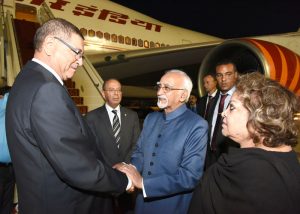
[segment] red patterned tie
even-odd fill
[[[212,151],[216,151],[217,145],[216,146],[216,141],[217,129],[218,131],[220,124],[221,126],[220,122],[222,121],[222,118],[221,113],[223,112],[225,100],[227,96],[227,94],[222,95],[221,93],[221,97],[218,109],[218,113],[217,118],[214,129],[214,131],[211,143],[211,149]]]

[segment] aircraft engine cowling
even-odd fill
[[[198,75],[198,88],[200,96],[205,94],[202,81],[204,76],[210,73],[214,73],[216,64],[221,60],[225,58],[232,59],[235,63],[240,74],[257,70],[264,74],[267,77],[279,82],[284,86],[298,95],[300,95],[300,56],[288,49],[279,45],[261,40],[245,38],[247,39],[237,39],[225,41],[210,51],[204,59],[200,67]]]

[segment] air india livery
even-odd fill
[[[33,36],[38,26],[47,20],[56,17],[64,18],[75,24],[81,31],[85,38],[85,56],[84,65],[76,74],[73,79],[83,99],[88,111],[102,105],[103,101],[99,93],[103,79],[114,78],[118,79],[124,84],[123,93],[124,98],[139,99],[155,98],[155,92],[152,87],[166,69],[179,68],[185,70],[192,78],[200,94],[203,94],[202,77],[209,72],[213,71],[216,62],[225,57],[232,57],[236,62],[238,69],[241,73],[251,70],[259,70],[267,76],[278,81],[300,96],[300,31],[284,34],[227,40],[177,27],[161,22],[150,17],[107,0],[3,0],[2,4],[1,19],[4,24],[1,30],[1,77],[11,85],[23,64],[32,57],[33,52],[32,45]]]

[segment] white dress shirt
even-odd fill
[[[217,118],[218,114],[218,108],[220,101],[220,99],[222,94],[220,91],[220,97],[219,95],[218,100],[215,107],[212,121],[212,127],[210,135],[210,144],[213,136],[214,131]],[[224,93],[228,95],[227,96],[224,103],[224,109],[223,109],[224,111],[227,107],[233,94],[236,89],[235,85],[234,87],[232,87],[228,92]]]

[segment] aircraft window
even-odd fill
[[[143,47],[143,40],[141,39],[138,40],[138,45],[139,47]]]
[[[87,35],[87,29],[83,28],[81,28],[80,31],[84,37],[85,36]]]
[[[103,33],[101,31],[97,31],[96,34],[98,38],[102,39],[103,37]]]
[[[111,41],[113,42],[117,42],[117,35],[116,34],[112,34],[111,37]]]
[[[121,35],[118,36],[118,41],[120,44],[124,44],[124,37]]]
[[[130,37],[126,36],[128,37],[125,37],[125,42],[127,45],[131,45],[131,41]]]
[[[144,42],[144,46],[145,48],[149,48],[149,43],[146,39]]]
[[[106,32],[105,31],[104,36],[105,40],[110,40],[110,34]]]
[[[133,46],[137,46],[137,39],[133,38],[132,39],[132,44]]]
[[[117,36],[116,34],[111,34],[107,32],[104,33],[100,31],[96,31],[96,32],[93,30],[92,29],[88,30],[84,28],[81,28],[80,31],[81,32],[83,36],[95,37],[95,36],[100,39],[103,39],[117,43],[129,45],[148,48],[154,48],[170,46],[167,44],[161,43],[145,40],[145,41],[141,39],[131,38],[127,36],[125,37],[122,35]]]
[[[90,30],[89,29],[88,34],[90,37],[94,37],[95,35],[95,31],[94,30]]]

